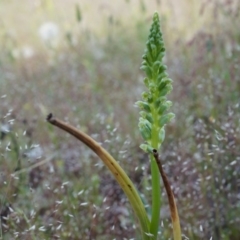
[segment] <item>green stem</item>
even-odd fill
[[[171,189],[171,187],[168,181],[168,179],[164,171],[161,163],[160,158],[156,149],[153,149],[153,155],[156,161],[157,166],[161,175],[167,194],[171,215],[173,230],[173,234],[174,240],[182,240],[181,233],[180,219],[179,218],[178,211],[175,200],[173,192]]]
[[[152,186],[152,213],[150,225],[150,231],[151,233],[154,237],[154,239],[157,239],[160,218],[161,198],[160,177],[160,176],[157,163],[156,163],[155,159],[152,155],[150,156],[151,162],[151,166]],[[150,107],[151,109],[154,123],[152,127],[152,139],[151,144],[153,148],[158,148],[158,137],[159,131],[158,122],[158,118],[156,110],[154,104]],[[153,96],[154,99],[157,99],[156,92]],[[153,81],[157,81],[154,78]]]
[[[160,214],[161,200],[160,202],[161,197],[160,184],[160,176],[157,164],[153,156],[151,154],[151,166],[152,184],[152,213],[150,225],[150,233],[155,237],[152,239],[157,239],[157,235],[159,226]]]

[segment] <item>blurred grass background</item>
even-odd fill
[[[148,158],[138,147],[142,140],[138,131],[138,111],[134,106],[144,88],[143,81],[144,75],[139,69],[153,13],[159,11],[166,48],[166,62],[170,76],[174,81],[174,89],[169,98],[173,101],[172,111],[176,114],[176,118],[167,128],[166,139],[161,151],[164,167],[176,195],[184,235],[189,239],[209,239],[238,240],[240,236],[239,225],[240,217],[240,110],[240,62],[239,1],[219,0],[206,1],[174,0],[131,0],[110,2],[102,0],[92,2],[87,0],[77,1],[23,0],[19,3],[13,0],[1,0],[0,5],[0,134],[1,169],[0,180],[1,239],[139,239],[136,223],[126,199],[98,158],[84,146],[68,135],[48,125],[45,121],[46,115],[50,112],[87,132],[105,146],[118,160],[136,184],[150,212],[150,179]],[[170,218],[164,190],[159,239],[171,239]]]

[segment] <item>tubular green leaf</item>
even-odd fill
[[[58,127],[72,135],[81,141],[85,144],[96,153],[112,173],[116,180],[119,184],[129,200],[137,217],[139,220],[141,226],[142,236],[143,240],[148,240],[152,239],[145,233],[149,233],[149,227],[150,223],[145,209],[141,199],[134,185],[125,172],[118,163],[102,146],[89,136],[78,129],[62,121],[52,117],[51,113],[47,118],[48,122]]]

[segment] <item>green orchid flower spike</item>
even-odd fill
[[[167,113],[168,109],[171,107],[172,103],[166,99],[166,95],[172,90],[172,80],[168,76],[166,71],[167,67],[163,63],[163,58],[165,54],[165,50],[161,32],[159,18],[156,12],[153,17],[153,21],[147,43],[146,42],[147,47],[143,56],[143,60],[142,64],[141,69],[144,70],[147,76],[144,80],[144,83],[148,90],[142,93],[143,101],[139,101],[136,103],[141,110],[140,114],[141,116],[139,120],[139,128],[142,135],[146,143],[140,146],[143,150],[147,152],[152,153],[152,149],[159,149],[163,141],[165,136],[165,132],[164,128],[167,123],[174,117],[174,113]]]
[[[153,236],[153,239],[157,239],[158,228],[159,226],[161,201],[160,182],[160,173],[156,159],[153,153],[159,149],[165,137],[165,125],[174,118],[174,114],[168,111],[172,104],[166,97],[172,90],[172,81],[168,76],[166,71],[167,67],[163,63],[163,58],[165,54],[165,49],[161,31],[159,17],[156,12],[153,17],[153,21],[148,39],[146,45],[147,47],[143,56],[143,60],[141,68],[146,74],[146,78],[144,79],[144,83],[148,90],[142,93],[142,98],[143,100],[136,103],[140,110],[139,128],[142,136],[146,143],[139,145],[146,152],[150,153],[152,181],[152,215],[150,225],[150,231]],[[176,239],[181,239],[181,232],[180,234],[180,238],[173,238]]]

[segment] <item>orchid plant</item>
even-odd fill
[[[140,109],[139,129],[145,142],[140,147],[149,154],[150,158],[152,181],[152,201],[151,216],[148,215],[143,203],[136,188],[128,176],[115,159],[97,142],[85,133],[74,127],[56,118],[51,114],[48,115],[47,120],[50,123],[64,130],[74,136],[85,144],[95,152],[109,169],[126,195],[138,219],[142,237],[143,240],[156,240],[158,236],[158,232],[160,219],[161,197],[161,192],[160,177],[162,177],[164,186],[167,192],[168,199],[171,213],[174,240],[181,240],[181,231],[179,218],[177,209],[172,191],[166,175],[163,170],[158,151],[165,137],[165,126],[175,115],[168,111],[172,104],[166,97],[168,93],[172,90],[172,80],[167,76],[166,67],[163,63],[163,58],[165,54],[165,50],[160,27],[159,15],[156,12],[153,17],[153,22],[151,27],[149,36],[147,41],[141,69],[146,73],[146,77],[144,83],[147,89],[142,95],[142,101],[138,101],[136,104]]]

